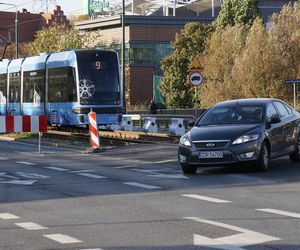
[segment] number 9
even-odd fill
[[[99,70],[101,69],[101,62],[100,61],[96,61],[95,65],[96,63],[96,69]]]

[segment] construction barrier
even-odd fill
[[[47,132],[47,116],[41,115],[43,116],[35,116],[37,115],[29,116],[26,115],[22,116],[0,116],[0,133],[6,133],[27,132]]]
[[[185,132],[185,128],[183,124],[183,118],[171,118],[171,124],[169,128],[169,133],[173,135],[180,136],[182,136]]]
[[[99,148],[100,144],[99,139],[99,135],[97,123],[96,117],[96,113],[94,112],[89,112],[88,116],[89,120],[89,124],[90,140],[91,146],[94,150],[95,149]]]
[[[143,130],[145,132],[153,133],[157,133],[158,131],[158,127],[156,123],[156,117],[144,117],[144,121]]]
[[[133,127],[132,118],[128,116],[124,116],[122,117],[121,126],[121,130],[124,131],[132,131],[133,129]]]

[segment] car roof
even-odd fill
[[[262,106],[265,105],[271,101],[278,100],[276,101],[280,101],[280,100],[272,98],[248,98],[246,99],[241,99],[229,100],[217,103],[215,106],[231,106],[235,104],[246,105],[258,105]]]

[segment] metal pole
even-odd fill
[[[212,17],[214,18],[215,17],[214,4],[214,0],[211,0],[212,8]]]
[[[42,153],[41,152],[41,138],[42,134],[43,133],[39,132],[39,139],[38,150],[38,154]]]
[[[125,22],[125,0],[122,0],[122,21],[121,19],[122,25],[122,76],[123,94],[124,106],[126,110],[125,95],[125,83],[126,85],[125,76]]]
[[[176,16],[176,0],[172,0],[174,1],[173,12],[173,16]]]
[[[134,0],[132,0],[132,15],[134,15]]]
[[[293,83],[294,91],[294,110],[296,107],[296,83]]]
[[[1,2],[0,4],[3,5],[7,5],[12,6],[16,8],[15,26],[15,35],[16,51],[16,58],[18,58],[18,16],[17,5],[9,3],[3,3]]]

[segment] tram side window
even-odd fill
[[[75,77],[75,68],[69,67],[64,67],[62,68],[53,68],[49,69],[48,74],[49,75],[48,92],[49,97],[48,98],[49,102],[76,102],[77,100],[76,90]]]
[[[45,76],[45,70],[40,70],[36,71],[24,72],[24,82],[23,101],[26,102],[39,103],[44,102],[44,96]]]
[[[7,74],[0,74],[0,103],[4,104],[6,103],[7,87]]]
[[[21,82],[20,72],[18,73],[10,73],[9,79],[10,77],[9,90],[9,102],[12,103],[16,103],[20,102],[20,80]]]

